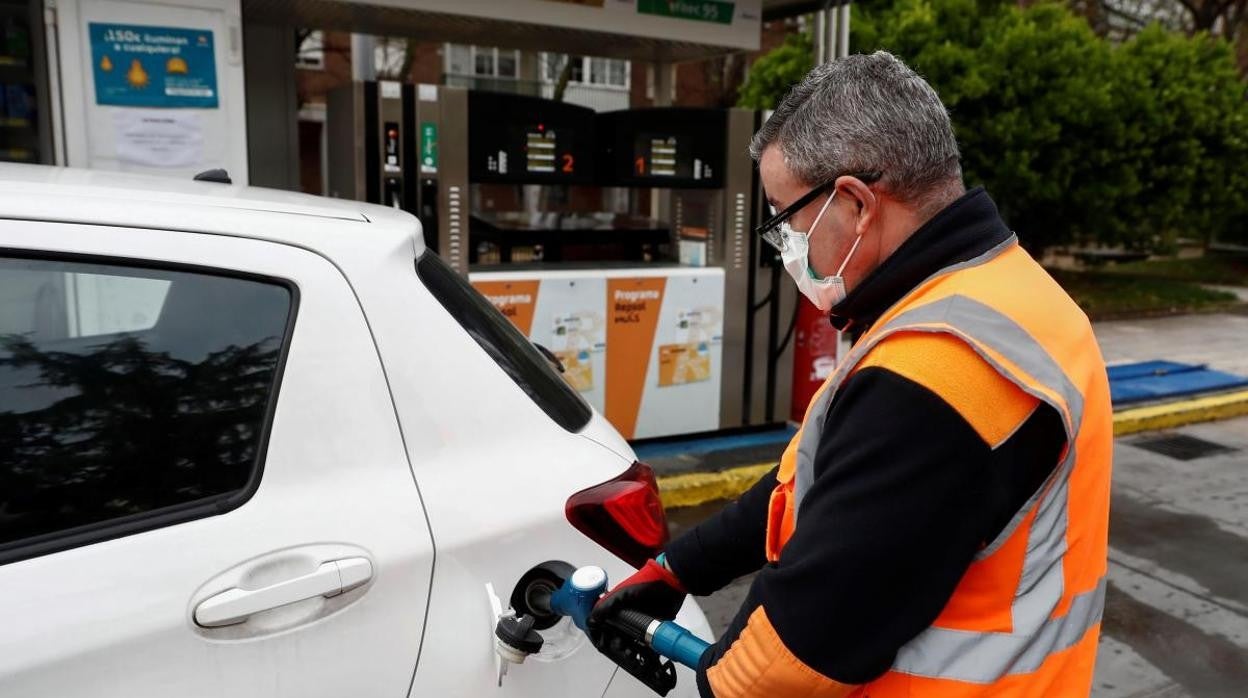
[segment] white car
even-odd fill
[[[601,564],[616,581],[631,569],[608,549],[635,560],[653,551],[666,531],[652,478],[617,432],[572,391],[527,340],[425,246],[415,218],[378,206],[261,189],[32,166],[0,165],[0,619],[0,697],[379,696],[645,696],[654,694],[602,656],[566,620],[547,631],[543,651],[500,677],[493,635],[497,604],[505,609],[520,577],[540,563]],[[614,481],[589,493],[602,502],[571,525],[564,508],[572,494]],[[701,611],[690,601],[678,620],[705,638],[711,634]],[[674,695],[696,696],[692,674],[682,668]]]

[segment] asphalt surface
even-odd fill
[[[1155,432],[1121,437],[1115,444],[1109,583],[1093,693],[1097,698],[1187,698],[1248,696],[1248,417],[1224,422],[1194,425],[1170,432]],[[720,633],[734,615],[750,583],[748,576],[700,602],[714,630]],[[722,503],[669,512],[669,520],[675,535],[714,513]],[[1146,448],[1159,437],[1190,437],[1211,445],[1172,440],[1159,446],[1175,455],[1165,455]],[[1173,456],[1197,456],[1184,460]]]

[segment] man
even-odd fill
[[[882,52],[817,66],[783,101],[750,144],[769,200],[778,213],[758,230],[777,249],[800,291],[838,326],[864,332],[839,370],[819,391],[777,468],[724,510],[671,543],[660,561],[651,561],[597,604],[593,624],[626,607],[671,618],[687,592],[706,595],[744,574],[759,571],[736,618],[704,657],[696,676],[700,694],[709,697],[1077,696],[1089,694],[1104,596],[1112,426],[1105,366],[1085,315],[1018,244],[985,191],[963,189],[957,146],[946,110],[930,86],[894,56]]]

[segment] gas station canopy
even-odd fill
[[[687,61],[759,48],[764,0],[513,0],[371,0],[368,4],[346,0],[246,0],[241,4],[245,21],[267,24],[328,28],[385,36],[408,36],[417,39],[661,62]]]

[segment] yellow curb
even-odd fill
[[[1248,390],[1195,398],[1182,401],[1123,410],[1114,414],[1114,435],[1118,436],[1145,431],[1173,428],[1193,423],[1225,419],[1248,414]]]
[[[763,463],[754,465],[740,466],[716,472],[698,472],[667,476],[657,477],[662,501],[665,508],[689,507],[713,501],[735,499],[774,467],[775,463]]]
[[[1240,391],[1157,405],[1129,409],[1114,413],[1114,436],[1120,436],[1145,431],[1173,428],[1193,423],[1231,418],[1248,414],[1248,391]],[[714,472],[698,472],[657,477],[662,503],[668,509],[696,506],[714,501],[732,500],[738,497],[775,466],[775,462],[741,466]]]

